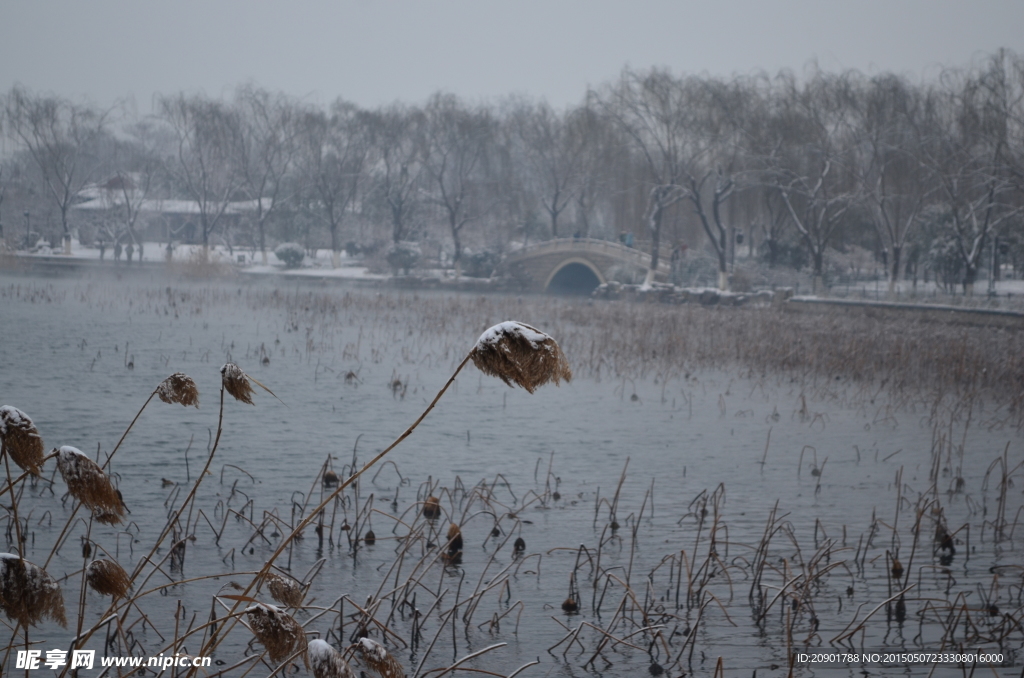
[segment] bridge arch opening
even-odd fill
[[[562,264],[550,275],[545,287],[545,291],[552,294],[571,295],[590,295],[603,281],[599,272],[588,262],[581,260],[570,260]]]

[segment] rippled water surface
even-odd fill
[[[1005,656],[998,675],[1020,675],[1022,557],[1013,539],[994,540],[1000,515],[1011,525],[1022,504],[1019,468],[1001,485],[1001,467],[989,468],[1005,452],[1011,470],[1022,460],[1020,436],[982,408],[943,429],[925,406],[890,408],[883,393],[871,399],[864,385],[822,383],[791,375],[750,376],[740,364],[725,370],[616,374],[612,365],[596,371],[591,330],[566,319],[583,301],[388,292],[263,282],[171,283],[145,278],[82,281],[0,276],[0,401],[31,415],[48,448],[69,444],[105,459],[157,383],[178,370],[196,379],[200,409],[151,402],[111,463],[130,515],[128,525],[116,529],[76,518],[67,541],[51,559],[50,551],[72,513],[65,485],[49,461],[42,479],[25,487],[17,509],[27,525],[26,557],[60,579],[68,615],[67,631],[47,622],[28,633],[39,649],[67,648],[78,627],[83,538],[133,570],[199,476],[218,425],[219,367],[233,361],[277,396],[256,387],[253,406],[229,398],[224,405],[222,439],[186,524],[183,562],[167,559],[171,538],[165,541],[135,592],[179,581],[122,612],[123,631],[135,654],[158,655],[178,635],[226,611],[212,597],[246,587],[296,521],[324,495],[318,480],[325,460],[342,476],[397,438],[425,408],[487,326],[505,319],[519,319],[554,334],[578,369],[573,382],[527,394],[468,367],[419,428],[326,513],[323,543],[311,527],[276,563],[297,578],[313,577],[298,622],[343,650],[361,629],[388,646],[410,674],[443,667],[494,644],[506,644],[462,665],[507,675],[530,661],[522,676],[643,676],[657,664],[671,674],[712,675],[720,656],[725,675],[787,675],[791,652],[907,652],[981,648]],[[797,675],[961,675],[951,664],[855,662],[794,666]],[[259,647],[240,625],[216,649],[214,671],[241,676],[249,666],[228,668]],[[437,556],[451,521],[459,523],[464,541],[461,563],[445,565]],[[938,430],[956,441],[932,490],[933,444]],[[110,600],[90,591],[85,594],[84,630],[104,619]],[[419,514],[422,500],[439,496],[445,517],[431,524]],[[940,521],[953,533],[954,554],[933,539]],[[910,574],[896,581],[888,554],[897,555]],[[102,655],[110,624],[86,643]],[[202,631],[175,649],[197,654]],[[580,603],[575,615],[561,609],[569,596]],[[376,544],[352,543],[373,529]],[[884,602],[908,586],[901,604]],[[771,516],[770,544],[759,550]]]

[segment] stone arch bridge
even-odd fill
[[[586,238],[563,238],[536,243],[506,255],[504,265],[508,273],[519,281],[527,291],[546,292],[569,294],[589,294],[599,285],[607,282],[614,269],[621,266],[649,271],[650,253],[626,246],[616,242]],[[669,275],[670,266],[666,252],[661,258],[656,276],[662,280]]]

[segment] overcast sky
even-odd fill
[[[0,91],[19,83],[38,93],[49,92],[104,105],[132,95],[141,111],[149,110],[153,95],[186,91],[221,96],[245,81],[324,104],[340,96],[369,108],[399,100],[417,104],[439,89],[473,100],[491,100],[513,93],[546,99],[558,107],[579,102],[587,88],[612,80],[623,68],[669,67],[672,71],[721,75],[790,69],[800,73],[814,59],[827,70],[898,71],[916,80],[934,75],[940,65],[965,65],[1003,46],[1024,53],[1024,0],[732,0],[669,1],[651,0],[418,0],[305,1],[265,0],[0,0]]]

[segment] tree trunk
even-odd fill
[[[823,251],[820,250],[813,253],[813,265],[814,267],[812,283],[812,294],[819,295],[824,292],[823,273]]]
[[[267,265],[267,255],[265,241],[265,224],[261,218],[258,223],[259,247],[263,265]]]
[[[652,245],[650,271],[652,280],[658,269],[660,249],[660,239],[663,211],[663,207],[659,198],[655,198],[655,202],[652,206],[652,211],[649,224],[652,235]]]
[[[890,295],[894,294],[896,286],[899,280],[901,263],[901,247],[898,245],[893,245],[892,252],[892,256],[889,279],[888,290]]]
[[[332,255],[331,253],[332,268],[336,269],[340,267],[340,248],[338,228],[338,224],[332,224],[330,228],[331,238],[331,247]]]
[[[454,250],[453,257],[453,263],[456,273],[456,278],[459,278],[461,273],[461,265],[462,247],[458,229],[452,227],[453,246]]]
[[[973,296],[974,290],[974,286],[977,276],[977,267],[973,264],[966,264],[963,281],[963,287],[965,296]]]
[[[724,247],[720,249],[718,256],[718,289],[721,291],[729,291],[729,275],[728,271],[727,248]]]

